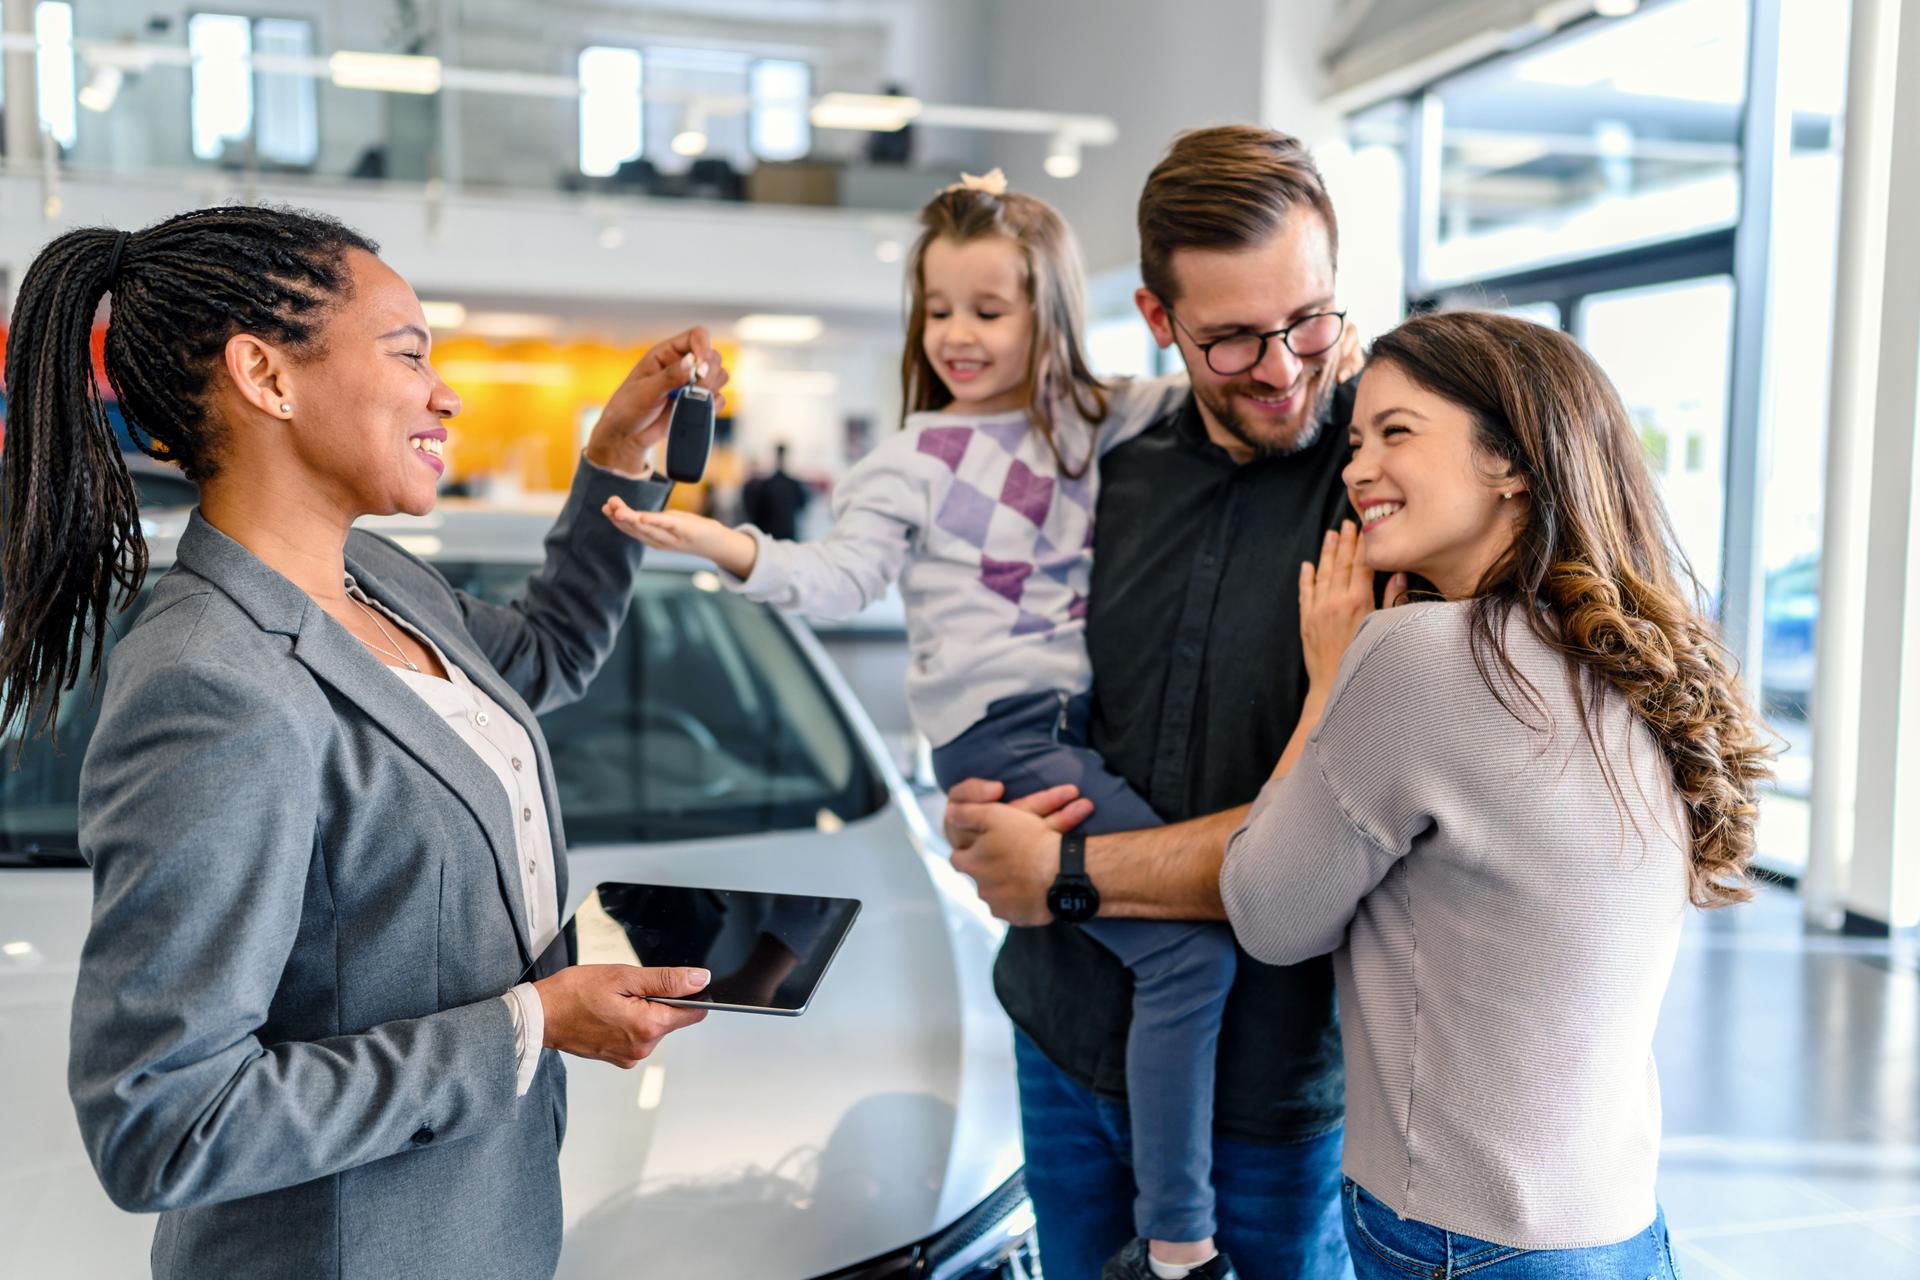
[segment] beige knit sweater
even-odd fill
[[[1229,846],[1220,886],[1234,930],[1252,956],[1279,965],[1334,953],[1349,1105],[1344,1171],[1404,1217],[1509,1246],[1550,1250],[1611,1244],[1645,1229],[1652,1220],[1661,1110],[1651,1042],[1687,905],[1686,821],[1659,747],[1616,692],[1606,691],[1594,726],[1626,804],[1619,807],[1581,725],[1568,665],[1515,617],[1505,627],[1510,656],[1547,705],[1545,719],[1517,693],[1508,698],[1537,728],[1526,727],[1487,688],[1469,646],[1469,604],[1406,605],[1369,619],[1345,656],[1325,713],[1291,775],[1267,785]]]

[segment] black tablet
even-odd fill
[[[622,963],[651,967],[701,967],[713,974],[708,988],[688,998],[657,998],[659,1003],[789,1016],[804,1014],[857,917],[861,903],[853,899],[603,881],[590,892],[532,971],[543,977],[568,964]]]

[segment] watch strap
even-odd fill
[[[1059,874],[1064,877],[1068,876],[1085,878],[1085,857],[1086,837],[1084,833],[1076,830],[1063,833],[1061,837]]]

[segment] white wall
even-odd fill
[[[1079,177],[1052,179],[1042,169],[1047,144],[1043,137],[996,137],[992,160],[1005,167],[1013,184],[1054,201],[1077,231],[1092,276],[1137,263],[1134,214],[1141,185],[1176,131],[1221,123],[1256,122],[1295,132],[1313,144],[1328,136],[1328,121],[1320,110],[1319,48],[1337,0],[1212,0],[1200,5],[1177,5],[1158,0],[986,0],[991,41],[988,91],[993,104],[1104,114],[1116,120],[1120,137],[1114,146],[1087,148]]]

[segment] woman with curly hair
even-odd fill
[[[1335,538],[1335,572],[1301,574],[1312,691],[1298,737],[1227,849],[1219,890],[1239,940],[1256,959],[1281,965],[1334,954],[1349,1106],[1344,1162],[1346,1226],[1358,1277],[1672,1277],[1673,1262],[1655,1192],[1661,1110],[1651,1042],[1687,908],[1741,902],[1768,749],[1684,565],[1621,400],[1591,358],[1566,334],[1504,316],[1467,312],[1417,317],[1376,342],[1358,392],[1345,480],[1361,529]],[[1373,571],[1404,572],[1429,582],[1440,597],[1369,617]]]

